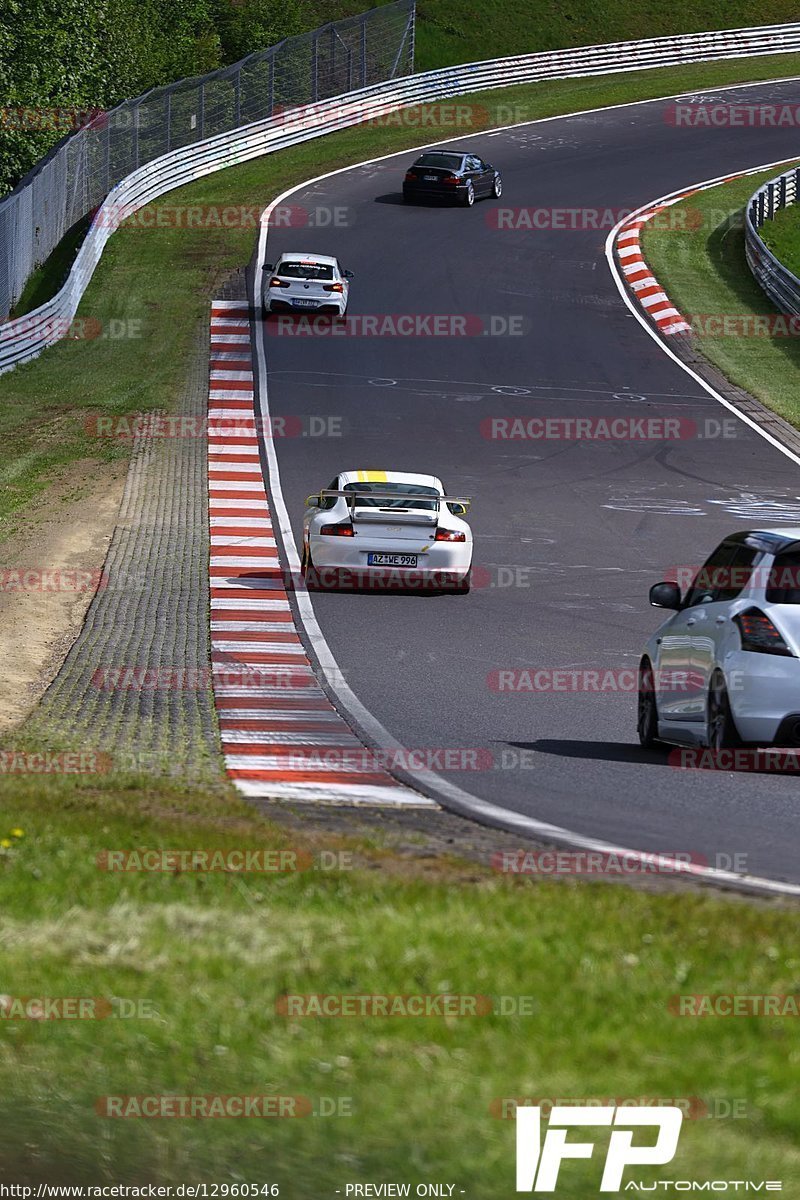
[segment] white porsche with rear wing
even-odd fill
[[[335,477],[328,488],[308,497],[303,522],[303,571],[310,586],[369,587],[379,583],[400,588],[429,587],[465,592],[469,590],[473,547],[472,531],[464,518],[471,502],[467,499],[447,496],[440,479],[429,475],[389,471],[365,470],[344,472]]]

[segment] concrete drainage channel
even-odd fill
[[[208,633],[208,535],[205,438],[153,436],[145,427],[135,440],[121,507],[98,589],[87,612],[85,623],[56,677],[25,726],[24,733],[45,739],[56,731],[61,742],[110,753],[113,768],[219,781],[218,741],[210,676]],[[206,325],[199,327],[195,351],[178,414],[201,423],[206,411],[208,338]]]

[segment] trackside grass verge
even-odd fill
[[[690,892],[656,896],[621,886],[536,883],[450,860],[416,865],[408,858],[402,871],[377,870],[387,856],[368,842],[287,834],[232,795],[131,777],[32,778],[0,777],[0,943],[3,949],[0,1014],[18,997],[104,998],[102,1019],[13,1019],[0,1015],[0,1179],[25,1183],[272,1182],[294,1200],[367,1180],[450,1181],[478,1200],[513,1194],[514,1121],[502,1118],[502,1099],[648,1097],[692,1103],[675,1162],[658,1173],[641,1168],[636,1179],[782,1178],[788,1195],[800,1175],[797,1020],[675,1016],[668,1006],[677,993],[790,993],[798,989],[795,910]],[[354,994],[404,997],[445,993],[493,998],[489,1015],[290,1017],[281,1012],[280,996]],[[105,1096],[291,1096],[297,1116],[289,1118],[108,1117]],[[106,870],[97,861],[106,851],[280,851],[303,870],[253,874]],[[571,1200],[597,1192],[597,1161],[566,1165],[558,1193]]]
[[[103,460],[128,453],[125,445],[92,434],[91,419],[99,414],[123,415],[160,409],[170,413],[176,406],[199,324],[207,318],[208,302],[221,278],[251,257],[255,229],[157,228],[157,211],[165,207],[200,205],[263,207],[280,191],[312,175],[449,134],[468,133],[470,128],[419,130],[400,123],[354,128],[218,173],[160,199],[149,211],[153,226],[143,228],[148,215],[113,235],[79,310],[76,337],[58,344],[38,360],[0,378],[0,540],[14,527],[9,518],[43,491],[55,474],[82,459]],[[459,105],[473,105],[474,130],[674,93],[700,87],[800,73],[800,55],[787,55],[753,60],[703,64],[596,78],[541,83],[457,97]],[[40,303],[62,280],[74,241],[30,281],[22,302]]]
[[[760,231],[763,239],[773,252],[787,268],[795,274],[800,274],[800,213],[796,204],[778,211],[774,219],[765,222]]]
[[[657,0],[641,0],[634,6],[627,0],[607,0],[600,6],[592,0],[571,0],[570,5],[552,4],[519,5],[511,0],[493,0],[490,23],[486,21],[487,7],[479,0],[421,0],[417,5],[415,64],[419,71],[448,65],[545,50],[673,35],[703,30],[735,29],[755,24],[775,24],[797,20],[797,10],[790,0],[769,0],[755,9],[743,0],[677,0],[668,6]],[[317,0],[310,6],[320,23],[362,10],[363,0]]]
[[[480,0],[423,0],[418,6],[416,67],[421,70],[449,63],[456,63],[546,49],[657,37],[693,31],[739,28],[755,23],[769,24],[797,20],[797,10],[786,0],[778,0],[755,9],[740,0],[705,0],[704,4],[683,0],[667,6],[656,0],[641,0],[634,6],[626,0],[605,0],[601,6],[590,0],[574,0],[567,6],[555,4],[518,5],[507,0],[494,0],[487,29],[486,9]]]
[[[774,317],[776,311],[754,280],[744,258],[743,207],[760,184],[778,174],[781,168],[714,187],[695,195],[668,210],[671,218],[660,227],[646,226],[642,241],[645,257],[671,299],[694,328],[697,348],[731,380],[800,429],[800,398],[797,385],[800,378],[800,342],[793,336],[764,336],[755,318]],[[781,235],[788,251],[789,236],[781,226]],[[768,225],[767,237],[774,236]]]

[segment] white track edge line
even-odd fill
[[[487,823],[554,842],[651,862],[653,855],[587,837],[482,800],[430,771],[408,771],[424,792],[442,795],[467,815]],[[299,591],[295,593],[299,618],[330,688],[346,711],[382,749],[403,749],[358,698],[346,682],[317,621],[308,593]],[[800,898],[800,885],[755,876],[741,875],[716,868],[692,866],[690,870],[676,861],[676,873],[717,885]],[[300,562],[282,489],[274,442],[260,435],[270,471],[268,492],[290,570],[300,572]],[[336,175],[425,148],[419,146],[356,163],[307,179],[281,193],[262,211],[255,260],[254,288],[258,287],[266,252],[269,219],[275,208],[296,192]],[[269,420],[266,360],[263,336],[259,330],[255,338],[259,400],[262,419]],[[592,109],[505,126],[492,132],[620,108],[685,96],[686,90],[676,95]],[[798,75],[779,80],[759,81],[750,85],[734,84],[719,91],[761,84],[793,81]],[[629,214],[625,221],[633,219],[657,202],[652,202]],[[800,460],[774,439],[764,434],[776,446],[800,464]],[[614,270],[612,260],[612,272],[625,302],[632,307]],[[255,312],[260,313],[260,295],[250,297]],[[743,415],[703,384],[709,392],[744,419]],[[794,159],[785,159],[756,169],[751,174]],[[622,226],[622,221],[609,236],[606,245],[606,255],[612,238]],[[426,145],[441,145],[454,139],[443,139]],[[675,357],[653,331],[663,349]],[[639,320],[650,331],[644,319],[632,309]]]

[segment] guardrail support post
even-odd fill
[[[134,169],[139,168],[139,130],[140,108],[138,104],[133,107],[133,153]]]
[[[389,78],[394,79],[401,62],[404,50],[406,49],[407,42],[412,33],[413,27],[413,9],[410,14],[396,55],[393,63]]]
[[[319,65],[318,34],[315,33],[312,37],[311,46],[311,64],[312,86],[312,101],[317,102],[319,98]]]
[[[416,0],[413,0],[411,9],[410,20],[410,72],[414,73],[415,51],[416,47],[415,43],[416,23]]]
[[[166,135],[165,140],[167,153],[171,150],[171,128],[172,106],[172,92],[168,90],[166,97],[165,115]]]

